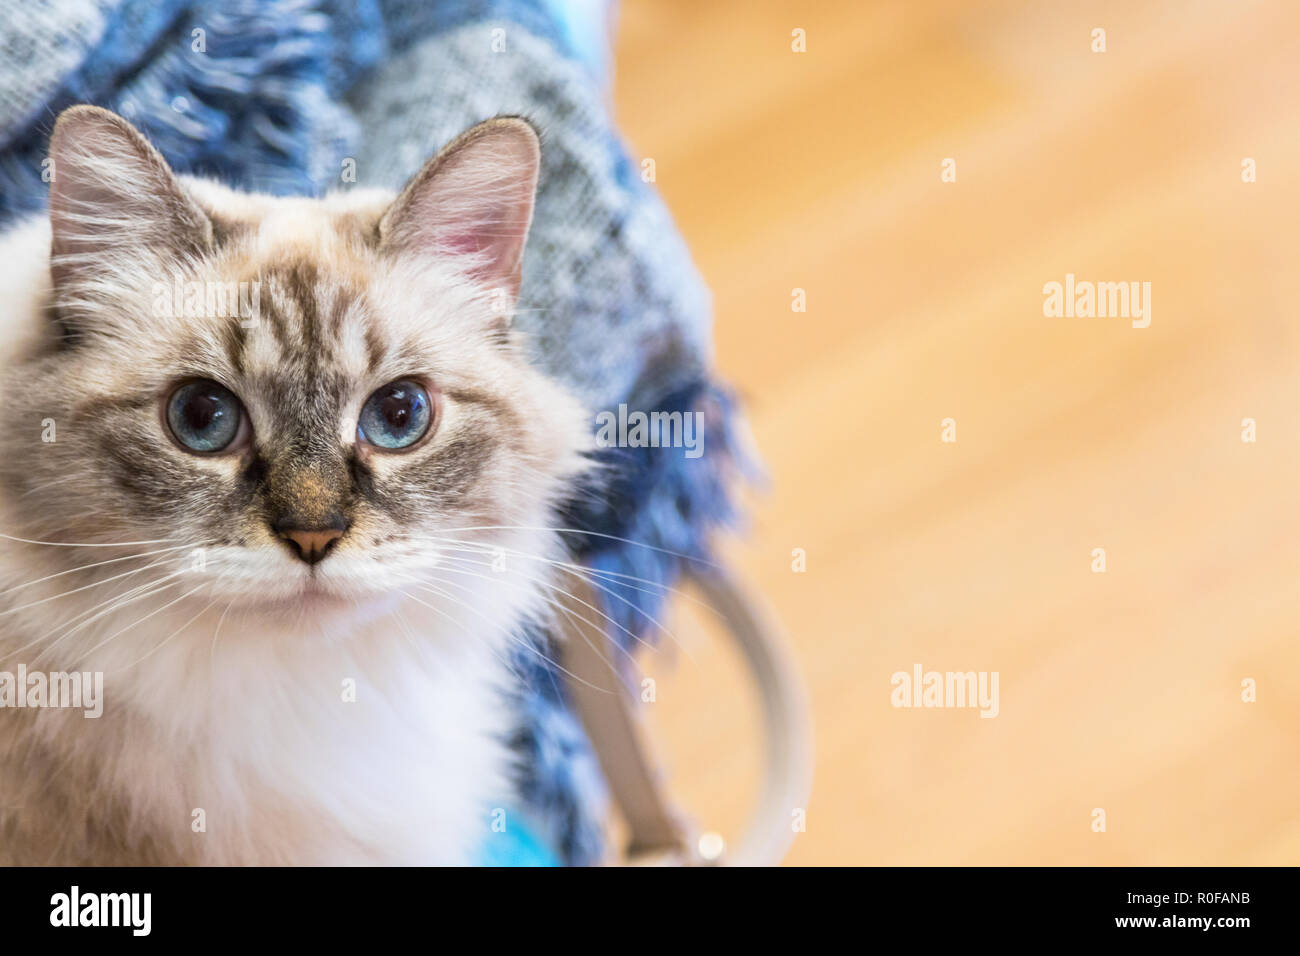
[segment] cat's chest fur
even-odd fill
[[[381,614],[346,634],[313,642],[280,633],[171,644],[133,667],[116,673],[106,666],[103,717],[48,711],[28,715],[26,741],[8,740],[10,767],[31,753],[32,740],[42,740],[35,765],[49,774],[35,773],[16,797],[25,805],[11,818],[10,852],[22,854],[12,862],[195,864],[459,864],[473,862],[494,805],[508,801],[506,667],[497,641],[464,632],[452,635],[448,622],[420,622],[407,610]],[[150,629],[163,641],[170,621]]]

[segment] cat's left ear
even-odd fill
[[[469,272],[490,288],[503,290],[514,299],[519,290],[523,251],[531,221],[540,163],[540,147],[537,134],[528,122],[511,116],[482,122],[461,135],[417,172],[379,220],[380,250],[408,255],[461,257],[465,260]]]

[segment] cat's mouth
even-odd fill
[[[307,580],[293,599],[305,605],[314,607],[347,606],[357,602],[356,596],[347,596],[339,593],[323,584],[317,578],[313,577]]]
[[[376,597],[345,593],[328,585],[312,575],[291,591],[263,596],[250,596],[240,603],[245,611],[268,613],[272,615],[303,614],[327,615],[333,613],[342,613],[372,603]]]

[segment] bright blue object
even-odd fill
[[[521,820],[517,814],[507,814],[507,826],[498,832],[489,832],[483,840],[476,865],[494,867],[552,867],[561,865],[561,861],[533,828]]]

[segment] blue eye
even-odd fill
[[[379,389],[368,398],[359,416],[358,429],[360,440],[381,449],[394,450],[406,448],[416,443],[428,432],[433,415],[430,397],[422,386],[410,380],[398,380]]]
[[[214,453],[227,449],[240,434],[243,410],[238,398],[226,388],[214,382],[205,380],[191,382],[176,389],[168,400],[166,408],[167,423],[177,441],[185,448],[200,453]]]

